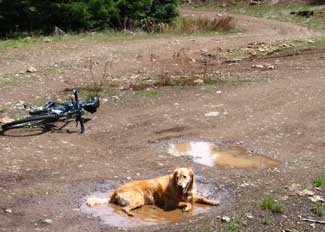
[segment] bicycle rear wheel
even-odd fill
[[[55,115],[38,115],[36,116],[28,117],[24,119],[18,120],[4,124],[1,127],[3,131],[6,131],[14,129],[26,128],[30,128],[39,127],[44,125],[45,126],[46,124],[54,122],[58,120],[58,117]]]

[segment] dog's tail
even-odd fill
[[[100,205],[109,203],[109,198],[101,198],[95,197],[91,197],[87,199],[87,203],[88,207],[92,207],[90,208],[97,206],[95,205]]]

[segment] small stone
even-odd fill
[[[288,200],[289,196],[287,195],[280,197],[280,200],[284,201]]]
[[[53,35],[57,36],[61,36],[66,34],[62,29],[56,26],[55,26],[53,31]]]
[[[252,69],[253,68],[263,69],[264,67],[264,65],[258,65],[260,64],[256,65],[252,65]]]
[[[222,216],[221,221],[227,223],[229,223],[231,219],[229,218],[231,217],[226,216]]]
[[[241,223],[243,226],[247,227],[248,225],[248,221],[246,220],[242,220]]]
[[[204,84],[204,81],[201,79],[197,79],[193,81],[195,84]]]
[[[27,70],[27,72],[32,73],[37,71],[37,69],[35,69],[35,68],[31,66],[31,68],[30,66]]]
[[[247,213],[246,216],[247,218],[251,220],[255,218],[254,217],[251,213]]]
[[[6,211],[5,212],[10,214],[13,213],[12,209],[8,208],[4,210]]]
[[[129,177],[126,177],[127,180],[131,180],[133,178]]]
[[[311,223],[310,225],[313,229],[316,228],[316,224],[315,223]]]
[[[221,94],[223,92],[219,90],[215,92],[218,94]]]
[[[218,111],[214,112],[209,112],[205,114],[205,117],[215,117],[220,116],[220,112],[216,112]]]
[[[299,184],[294,183],[292,184],[288,187],[288,189],[291,193],[292,192],[297,190],[302,186]]]
[[[48,218],[46,219],[45,220],[44,218],[43,223],[50,225],[53,224],[53,220]]]
[[[299,191],[296,193],[300,196],[314,196],[315,193],[314,192],[307,189],[302,190],[304,191]]]
[[[318,202],[324,202],[324,198],[318,195],[314,195],[316,196],[312,196],[308,197],[308,199],[315,203]]]

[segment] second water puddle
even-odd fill
[[[188,156],[192,158],[194,162],[208,166],[215,166],[221,168],[235,168],[252,170],[256,170],[275,167],[281,164],[281,161],[270,158],[264,155],[258,154],[252,154],[248,152],[244,147],[236,146],[224,147],[218,144],[202,141],[191,141],[193,142],[179,143],[172,143],[168,145],[168,153],[169,153],[175,156]]]

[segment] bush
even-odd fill
[[[39,31],[46,33],[52,32],[55,25],[66,31],[82,31],[103,29],[107,28],[120,29],[129,29],[140,28],[146,30],[150,30],[152,26],[161,23],[169,23],[178,15],[177,8],[180,0],[84,0],[0,0],[0,36],[15,36],[16,33],[23,32],[32,32]]]
[[[179,18],[178,20],[171,24],[160,24],[160,26],[159,30],[162,32],[183,32],[188,33],[205,32],[222,31],[224,32],[229,31],[235,28],[234,22],[233,21],[233,17],[229,16],[222,16],[224,17],[215,18],[211,18],[201,17],[196,19],[194,18]]]

